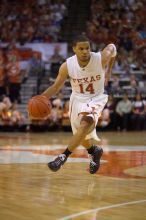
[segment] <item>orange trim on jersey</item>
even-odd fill
[[[95,119],[95,114],[98,114],[94,111],[95,109],[95,107],[91,107],[92,109],[92,111],[90,112],[82,112],[78,113],[78,116],[81,114],[85,116],[90,115],[88,114],[92,114],[94,117]]]

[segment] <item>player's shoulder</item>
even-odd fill
[[[76,55],[73,55],[67,58],[67,62],[70,61],[74,61],[76,57]]]
[[[89,53],[91,54],[91,59],[95,61],[97,61],[101,59],[101,53],[99,52],[93,52]]]
[[[68,73],[67,62],[66,61],[62,63],[59,69],[59,73],[65,75],[69,74]]]
[[[95,57],[100,56],[100,51],[96,52],[90,52],[91,56]]]
[[[66,61],[61,64],[60,69],[67,69],[67,62]]]

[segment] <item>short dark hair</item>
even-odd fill
[[[72,41],[72,46],[74,46],[79,42],[90,42],[89,38],[87,37],[85,33],[83,33],[79,35],[74,37]]]

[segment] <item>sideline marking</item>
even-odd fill
[[[116,204],[114,205],[106,206],[94,209],[87,210],[79,213],[70,215],[62,218],[57,219],[60,220],[67,220],[78,217],[79,216],[87,214],[94,212],[98,212],[99,211],[108,209],[113,208],[117,208],[121,206],[130,205],[140,203],[146,202],[146,199],[142,200],[140,200],[128,202]]]
[[[55,144],[51,145],[42,145],[38,146],[34,145],[23,145],[19,146],[15,145],[6,145],[2,147],[0,145],[0,164],[5,164],[24,163],[47,163],[56,157],[53,152],[55,151],[55,150],[67,148],[66,147],[65,145],[58,145]],[[146,150],[146,146],[118,146],[110,145],[108,146],[103,146],[104,151],[105,153],[108,152],[134,152],[141,151],[145,152]],[[70,158],[69,157],[68,162],[85,162],[85,163],[89,162],[89,158],[83,158],[77,157],[79,158]],[[42,151],[47,151],[47,150],[51,151],[49,155]],[[85,149],[81,146],[78,147],[79,150],[83,149]],[[106,163],[107,162],[106,160],[102,160],[102,163]],[[39,153],[39,151],[40,151],[42,152]],[[34,152],[37,151],[38,151],[38,152]]]
[[[66,147],[66,145],[63,145],[54,144],[50,145],[38,145],[40,146],[36,145],[6,145],[0,146],[0,150],[15,149],[13,150],[17,149],[26,150],[24,149],[31,150],[48,150],[52,151],[60,149],[65,149]],[[104,146],[104,145],[102,146],[105,152],[110,151],[146,151],[146,144],[145,146],[143,145],[139,146],[141,145],[132,146],[132,145],[127,146],[125,145],[121,146],[117,145],[112,145]],[[86,149],[82,146],[80,146],[76,149]]]

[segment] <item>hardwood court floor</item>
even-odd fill
[[[89,174],[88,169],[89,160],[86,152],[83,148],[79,147],[65,165],[56,173],[52,173],[48,168],[46,164],[56,155],[62,152],[72,134],[68,133],[0,133],[0,220],[65,220],[69,219],[76,220],[146,220],[146,132],[108,133],[99,133],[104,151],[102,159],[102,164],[99,172],[95,175]]]

